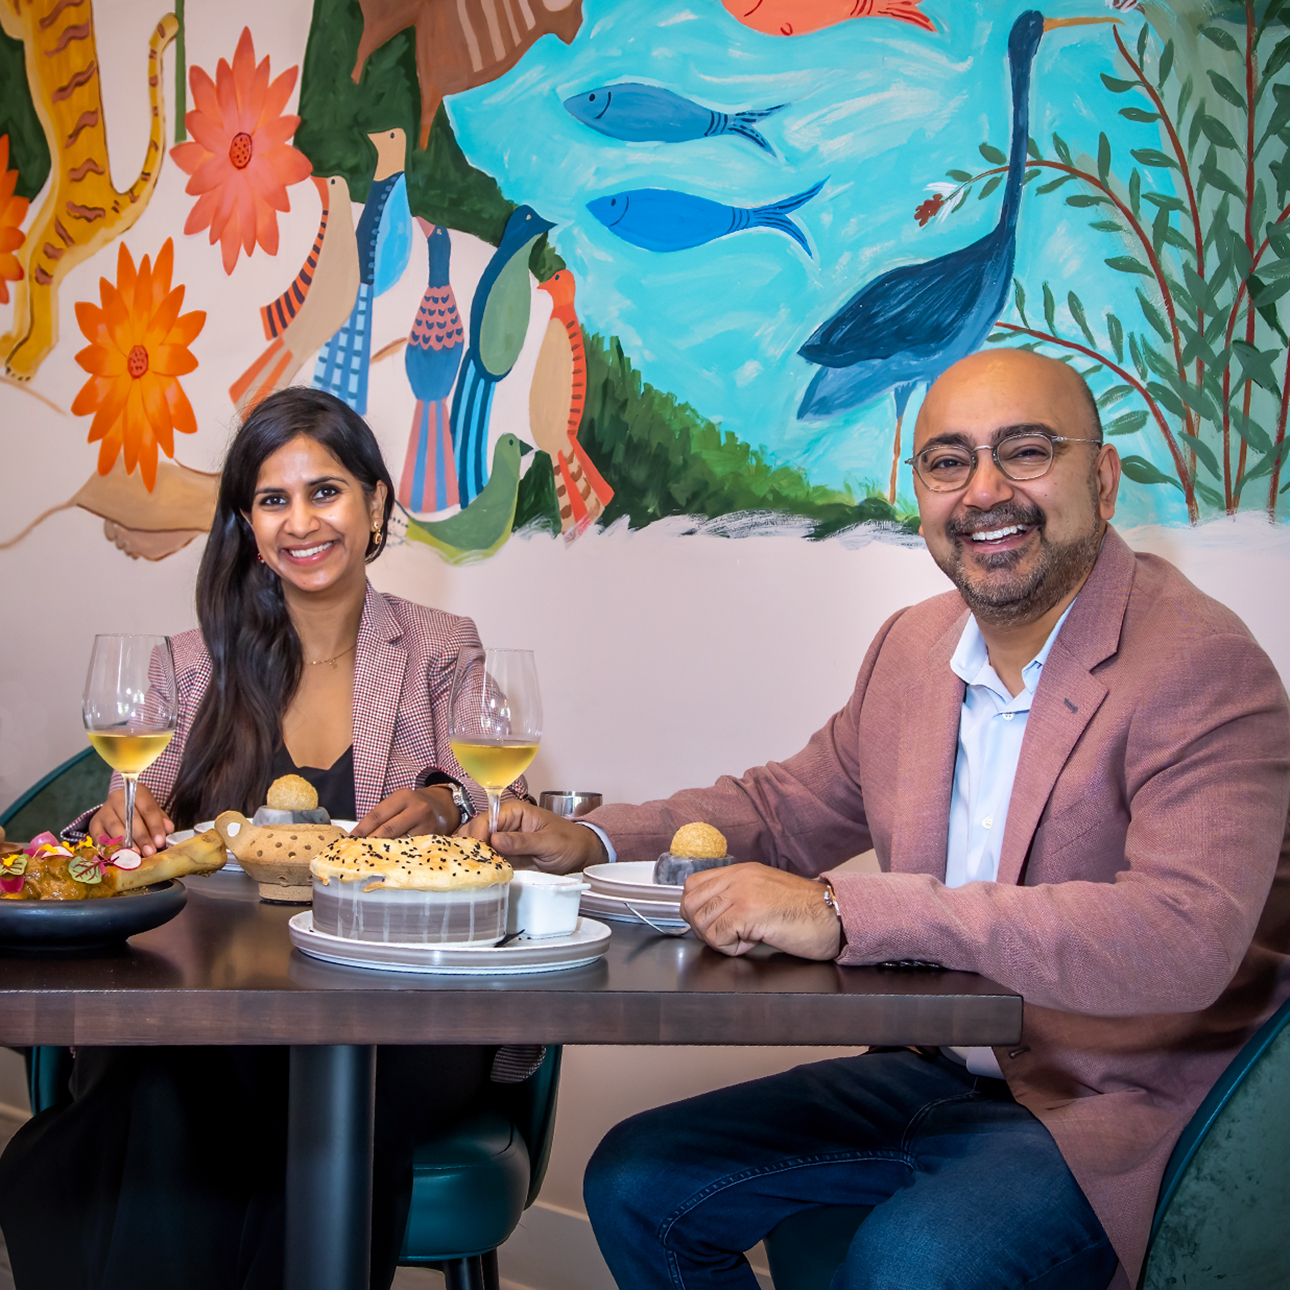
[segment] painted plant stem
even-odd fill
[[[1146,78],[1140,65],[1125,47],[1118,28],[1112,30],[1120,53],[1156,110],[1166,130],[1187,194],[1187,204],[1191,214],[1198,274],[1204,279],[1204,237],[1201,225],[1200,212],[1193,183],[1190,164],[1171,117],[1160,95]]]
[[[181,143],[187,140],[185,114],[186,116],[186,37],[185,0],[174,0],[174,13],[179,26],[175,42],[175,122],[174,143]]]
[[[1118,27],[1112,30],[1119,53],[1133,74],[1140,89],[1146,93],[1165,129],[1185,187],[1187,206],[1191,214],[1197,275],[1204,282],[1206,277],[1204,236],[1201,223],[1200,210],[1192,177],[1190,161],[1178,135],[1172,116],[1166,108],[1163,98],[1147,78],[1140,63],[1132,55],[1124,43]],[[1195,361],[1195,382],[1197,389],[1203,386],[1205,366],[1203,358],[1198,355]],[[1199,306],[1196,311],[1196,326],[1198,334],[1204,334],[1204,308]],[[1196,470],[1196,452],[1192,448],[1189,453],[1189,465],[1192,472]]]
[[[1275,521],[1282,463],[1280,459],[1280,451],[1285,440],[1287,421],[1287,414],[1290,409],[1290,349],[1288,347],[1282,385],[1282,389],[1274,448],[1278,454],[1278,458],[1271,472],[1267,506],[1270,521]]]

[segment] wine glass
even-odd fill
[[[125,849],[134,849],[133,824],[137,778],[163,752],[174,734],[178,710],[176,681],[170,638],[151,635],[96,635],[82,701],[84,725],[91,745],[125,781]]]
[[[541,738],[542,716],[534,654],[529,650],[470,647],[458,653],[450,704],[450,744],[460,766],[488,793],[490,834],[497,830],[501,795],[504,789],[522,775],[534,759]]]

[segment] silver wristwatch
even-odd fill
[[[472,800],[462,785],[450,779],[444,786],[449,788],[452,799],[459,811],[460,818],[459,827],[467,822],[478,812]]]

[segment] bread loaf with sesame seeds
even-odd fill
[[[364,891],[376,890],[462,891],[509,883],[514,872],[508,862],[484,842],[475,839],[430,835],[393,839],[340,837],[310,861],[310,871],[325,887],[333,879],[343,883],[362,882]]]

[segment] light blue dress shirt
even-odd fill
[[[951,889],[973,881],[996,881],[1008,809],[1032,700],[1051,647],[1071,610],[1068,606],[1036,656],[1022,670],[1023,689],[1013,697],[990,663],[987,647],[974,616],[970,615],[950,663],[951,670],[965,682],[950,810],[945,885]],[[949,1048],[950,1053],[961,1057],[974,1074],[1002,1077],[991,1048]]]

